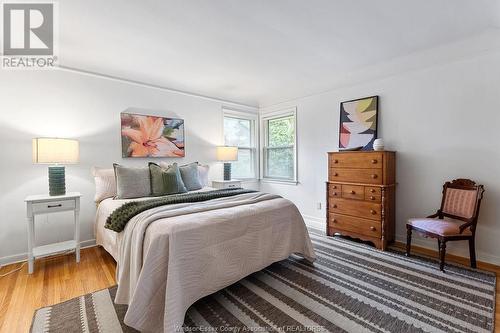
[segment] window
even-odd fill
[[[262,117],[262,125],[264,137],[263,140],[263,169],[264,179],[269,179],[293,182],[297,181],[296,154],[296,113],[294,109]]]
[[[224,125],[224,144],[228,146],[234,146],[238,147],[238,161],[232,162],[232,177],[238,179],[253,179],[257,178],[256,169],[257,171],[256,142],[256,115],[246,113],[228,110],[224,110]]]

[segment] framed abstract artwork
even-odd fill
[[[359,99],[342,102],[340,108],[339,150],[354,150],[358,149],[365,150],[372,150],[374,141],[377,137],[378,98],[378,96],[372,96]]]
[[[148,157],[185,157],[184,126],[184,120],[164,117],[135,114],[123,112],[121,116],[122,157],[137,157],[141,158]]]

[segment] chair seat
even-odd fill
[[[451,219],[423,218],[413,218],[409,219],[407,224],[412,226],[418,229],[435,234],[441,236],[467,236],[472,235],[470,228],[466,228],[462,233],[460,233],[459,226],[466,223],[460,220]]]

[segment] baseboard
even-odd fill
[[[422,248],[428,251],[434,251],[437,255],[437,241],[432,239],[414,236],[412,239],[412,245]],[[325,230],[326,223],[326,219],[305,214],[302,214],[306,225],[320,230]],[[500,256],[493,255],[489,253],[486,253],[478,250],[476,254],[479,261],[486,265],[500,266]],[[468,260],[468,246],[465,253],[467,254],[456,253],[452,248],[449,252],[450,257],[454,257],[460,260]],[[406,244],[406,234],[400,234],[395,236],[395,241],[402,244]]]
[[[325,218],[321,218],[303,214],[302,215],[307,226],[309,226],[313,228],[321,230],[325,230],[326,226],[326,220]]]
[[[437,240],[431,238],[427,238],[419,237],[415,235],[412,239],[412,247],[418,247],[426,250],[437,255]],[[500,257],[487,253],[480,251],[476,251],[476,257],[478,258],[478,262],[480,262],[486,265],[500,266]],[[468,246],[466,249],[467,254],[456,253],[456,252],[452,250],[448,253],[447,257],[453,258],[462,261],[464,260],[469,261],[468,250]],[[402,244],[406,245],[406,234],[404,235],[396,235],[396,243]]]
[[[27,257],[27,253],[20,253],[22,254],[10,255],[12,256],[7,256],[0,258],[0,266],[3,266],[19,262],[26,261],[28,256]],[[96,244],[96,240],[94,239],[89,239],[91,240],[87,240],[80,242],[80,244],[81,248],[85,248],[95,246]]]
[[[81,248],[84,248],[96,246],[96,240],[94,239],[89,239],[91,240],[82,241],[80,244]]]
[[[412,243],[414,243],[412,240],[411,253],[417,255],[422,255],[433,258],[438,259],[439,257],[437,251],[426,247],[417,246]],[[448,262],[457,263],[465,266],[469,266],[470,262],[469,258],[453,254],[447,253],[445,261]],[[480,269],[487,270],[496,271],[500,270],[500,265],[495,264],[478,260],[477,263],[477,267]],[[394,246],[399,248],[403,250],[406,248],[406,243],[395,241]]]

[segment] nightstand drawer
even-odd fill
[[[47,213],[61,211],[71,210],[75,209],[75,200],[62,200],[58,201],[42,202],[32,204],[32,210],[34,214]]]
[[[241,188],[241,186],[242,188],[241,181],[237,180],[231,180],[229,181],[212,181],[212,187],[216,188],[217,189],[222,189]]]

